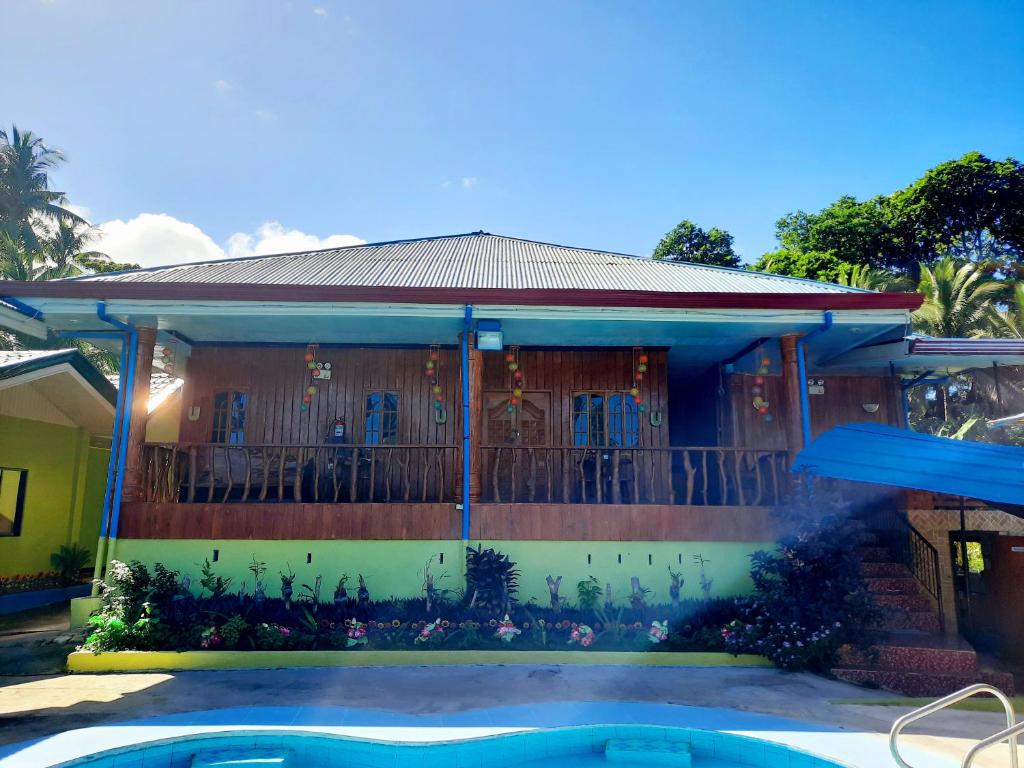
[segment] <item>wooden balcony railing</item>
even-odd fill
[[[456,500],[458,452],[456,446],[430,445],[250,445],[149,443],[144,446],[144,485],[147,501],[158,502],[213,503],[278,501],[340,503],[377,502],[452,502]]]
[[[778,504],[786,488],[784,475],[788,467],[788,455],[783,451],[719,447],[680,447],[658,448],[636,447],[528,447],[491,445],[483,447],[482,474],[483,497],[488,501],[602,504],[660,504],[757,506]]]

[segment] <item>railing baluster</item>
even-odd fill
[[[262,475],[259,499],[261,502],[265,501],[268,493],[269,480],[270,474],[270,467],[272,460],[268,459],[268,453],[265,447],[261,449],[261,471]]]
[[[403,491],[402,496],[404,502],[409,502],[412,490],[411,485],[409,468],[411,457],[410,448],[403,448],[404,463],[400,458],[399,460],[402,477]]]
[[[686,505],[692,505],[693,501],[696,469],[692,465],[690,456],[690,452],[687,448],[682,451],[683,458],[684,470],[686,477]]]
[[[226,503],[233,488],[233,477],[231,469],[231,454],[230,456],[231,446],[225,446],[224,451],[226,478],[226,488],[222,499],[222,503]]]
[[[278,450],[278,476],[277,501],[280,502],[284,500],[284,481],[285,467],[287,455],[287,449],[283,447]]]
[[[620,470],[620,449],[612,449],[611,487],[612,493],[612,503],[617,504],[621,503],[621,489],[619,476]]]
[[[392,481],[393,453],[394,449],[389,447],[387,450],[385,464],[384,476],[385,486],[385,502],[390,502],[392,493]]]
[[[320,498],[320,483],[321,461],[320,457],[321,451],[320,446],[313,448],[314,477],[313,480],[313,498],[314,502],[319,502]]]
[[[421,502],[426,502],[428,497],[429,483],[429,473],[431,462],[431,456],[420,452],[422,467],[421,494]]]
[[[339,454],[340,448],[333,448],[330,460],[331,464],[331,473],[333,496],[333,503],[339,503],[340,488],[339,467],[340,469]]]
[[[533,447],[527,448],[529,459],[529,464],[530,472],[528,484],[529,496],[529,500],[531,503],[536,501],[536,470],[537,470],[535,453]]]
[[[351,453],[350,469],[349,488],[349,503],[355,503],[358,501],[358,469],[360,449],[357,447],[353,447]]]
[[[241,502],[247,502],[251,490],[252,480],[252,459],[250,449],[243,447],[242,450],[245,461],[245,476],[242,495]]]
[[[371,448],[369,452],[370,456],[369,483],[368,501],[371,503],[374,501],[376,493],[376,467],[378,452],[377,448]]]
[[[215,463],[216,446],[211,446],[207,452],[207,459],[208,475],[209,479],[207,497],[207,503],[212,502],[216,484],[215,469]]]

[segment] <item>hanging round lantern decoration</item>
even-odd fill
[[[305,368],[309,373],[311,380],[326,379],[330,379],[330,363],[326,363],[317,361],[316,356],[318,345],[310,344],[303,356]],[[315,384],[311,383],[305,389],[300,408],[300,412],[307,412],[315,396],[318,394],[319,390]]]
[[[176,354],[176,350],[174,346],[168,345],[164,345],[161,350],[161,359],[163,370],[167,375],[173,375],[175,370]]]
[[[649,369],[649,355],[640,347],[633,347],[633,379],[629,389],[629,393],[633,398],[639,412],[644,413],[647,407],[643,399],[642,391],[642,387],[645,376]]]
[[[520,406],[522,400],[524,381],[524,374],[520,366],[520,349],[518,345],[511,345],[505,356],[505,362],[510,373],[509,382],[510,393],[506,409],[508,413],[515,414]]]
[[[440,412],[444,409],[444,397],[443,390],[439,382],[440,354],[440,345],[431,345],[428,353],[428,357],[424,364],[424,375],[428,382],[430,387],[435,411]]]
[[[765,423],[771,423],[774,419],[771,409],[770,402],[764,397],[765,393],[766,376],[770,373],[771,367],[771,358],[762,355],[759,360],[759,364],[754,380],[754,384],[751,389],[752,399],[752,405],[761,417]]]

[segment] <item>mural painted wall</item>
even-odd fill
[[[354,587],[358,574],[363,574],[373,599],[420,596],[424,566],[429,559],[438,589],[457,590],[464,586],[464,550],[461,541],[381,541],[155,540],[125,539],[117,542],[113,558],[121,560],[137,559],[150,565],[159,562],[190,577],[192,588],[197,589],[203,559],[216,557],[215,573],[232,579],[231,591],[242,588],[251,593],[255,581],[248,568],[254,556],[268,566],[264,582],[268,596],[279,596],[280,573],[291,569],[296,574],[295,585],[312,584],[318,575],[322,576],[322,599],[329,600],[342,574],[350,576],[349,589]],[[547,575],[562,576],[561,597],[575,603],[577,583],[592,575],[603,584],[611,582],[615,603],[625,605],[630,595],[630,577],[639,576],[642,585],[652,590],[648,603],[668,603],[669,569],[684,573],[683,598],[701,597],[701,570],[694,560],[697,554],[705,559],[704,574],[711,582],[711,596],[724,597],[750,592],[749,553],[774,547],[771,542],[607,542],[483,541],[484,548],[492,547],[509,555],[521,572],[519,601],[548,604]]]

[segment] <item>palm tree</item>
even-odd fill
[[[1013,291],[1013,299],[1005,308],[993,307],[991,313],[990,319],[994,335],[1001,338],[1013,338],[1024,339],[1024,281],[1015,285]]]
[[[88,243],[96,236],[96,229],[87,226],[83,227],[67,221],[59,221],[55,229],[50,232],[41,243],[44,262],[37,270],[36,280],[51,280],[79,275],[93,263],[109,260],[109,256],[104,253],[87,249]]]
[[[21,131],[13,125],[10,134],[0,129],[0,228],[23,243],[27,251],[36,252],[43,250],[35,225],[41,220],[48,223],[59,222],[81,225],[87,224],[83,218],[66,208],[66,194],[50,189],[49,173],[65,160],[60,150],[48,148],[41,138],[28,131]]]
[[[1001,283],[986,276],[979,270],[978,265],[970,262],[959,263],[947,255],[931,267],[921,263],[921,275],[919,290],[925,297],[923,305],[914,315],[915,328],[932,336],[945,337],[988,336],[991,331],[990,322],[993,302],[1003,288]]]
[[[15,237],[9,232],[0,229],[0,279],[26,281],[34,279],[37,273],[35,254],[28,251],[21,240]]]
[[[908,278],[893,273],[883,269],[878,269],[862,264],[852,264],[849,270],[843,270],[836,283],[845,286],[883,292],[888,291],[906,291],[911,289],[912,285]]]

